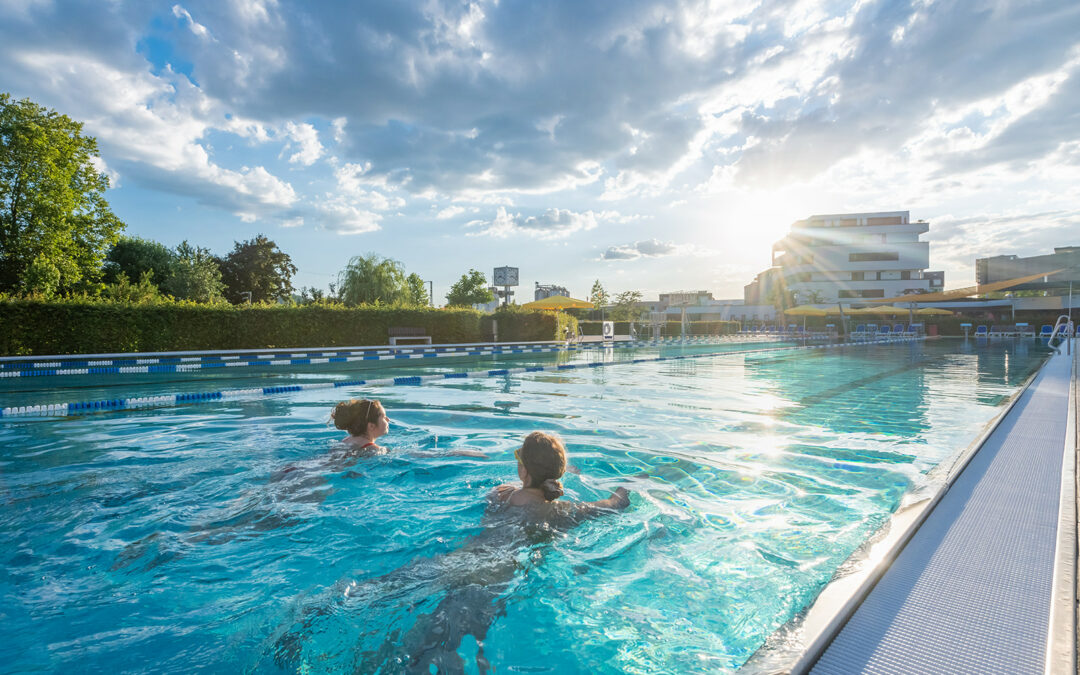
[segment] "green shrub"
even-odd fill
[[[363,306],[350,309],[340,305],[203,305],[187,302],[167,302],[143,304],[116,303],[80,298],[54,301],[0,298],[0,355],[24,355],[311,347],[338,347],[387,344],[389,327],[420,327],[437,343],[479,342],[488,339],[483,331],[490,329],[490,317],[474,310]],[[500,341],[535,341],[556,339],[560,325],[551,313],[520,311],[498,312]]]
[[[689,321],[687,325],[686,333],[690,336],[722,335],[736,333],[739,328],[739,321]],[[593,336],[602,335],[602,321],[581,320],[579,325],[583,335]],[[662,336],[667,337],[682,336],[680,321],[667,321],[662,323]],[[638,335],[642,337],[652,337],[652,330],[650,322],[635,321],[634,325]],[[628,335],[630,323],[626,321],[615,321],[614,325],[615,335]]]

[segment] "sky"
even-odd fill
[[[587,297],[595,279],[610,293],[708,290],[718,298],[742,298],[742,287],[770,264],[770,247],[798,220],[815,214],[904,210],[930,222],[931,269],[945,269],[947,288],[973,284],[975,258],[1001,254],[1046,255],[1054,246],[1080,245],[1080,3],[1075,0],[743,1],[549,0],[298,2],[259,0],[157,2],[0,0],[0,90],[79,119],[99,142],[99,167],[111,177],[108,199],[130,234],[174,246],[184,240],[222,254],[261,233],[277,242],[299,268],[293,285],[326,288],[354,255],[376,253],[433,282],[437,304],[469,268],[520,267],[519,301],[532,300],[534,282],[564,285],[575,297]]]

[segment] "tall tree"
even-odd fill
[[[602,285],[599,279],[597,279],[592,286],[589,298],[589,301],[593,303],[595,309],[600,309],[608,303],[609,298],[608,294]]]
[[[0,291],[22,290],[36,291],[26,286],[38,283],[52,283],[60,291],[84,287],[99,277],[105,253],[125,226],[112,212],[105,197],[109,182],[107,176],[95,168],[93,161],[98,154],[96,139],[82,134],[82,124],[26,99],[14,102],[8,94],[0,93]]]
[[[421,278],[417,273],[410,273],[406,279],[406,285],[407,285],[411,303],[420,306],[427,306],[430,300],[426,283]]]
[[[471,269],[451,286],[450,292],[446,295],[448,304],[452,307],[469,307],[475,304],[490,303],[495,297],[488,287],[485,276],[475,269]]]
[[[222,281],[222,274],[217,262],[208,249],[192,246],[185,240],[172,252],[173,258],[170,277],[161,285],[163,290],[178,299],[185,299],[205,303],[217,301],[223,298],[225,287]]]
[[[246,293],[251,292],[251,302],[274,301],[290,297],[294,289],[291,283],[291,277],[298,271],[289,256],[278,248],[276,244],[260,233],[253,239],[243,242],[235,242],[234,250],[223,259],[217,261],[221,270],[222,280],[225,285],[225,298],[235,304],[243,302],[247,299]]]
[[[640,291],[624,291],[616,296],[614,302],[615,306],[612,311],[612,317],[616,320],[628,321],[638,319],[642,311],[638,308],[637,304],[643,297]]]
[[[345,269],[339,274],[338,283],[340,300],[347,305],[357,305],[361,304],[411,302],[411,298],[404,271],[400,263],[394,260],[381,257],[373,253],[352,257]]]
[[[108,251],[104,267],[104,281],[111,284],[117,282],[122,273],[129,281],[134,282],[142,279],[144,273],[148,271],[152,272],[152,280],[160,290],[164,290],[164,285],[171,276],[175,258],[174,252],[164,245],[158,242],[137,237],[125,237],[120,238]]]

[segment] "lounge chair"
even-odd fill
[[[903,333],[904,327],[903,323],[898,323],[894,325],[893,329],[893,333],[896,334]]]
[[[991,325],[989,333],[989,337],[1003,337],[1007,335],[1007,331],[1003,327],[996,325]]]
[[[988,327],[985,325],[980,325],[976,327],[975,336],[978,337],[988,337]]]
[[[1034,337],[1035,335],[1034,328],[1029,324],[1025,322],[1019,322],[1015,324],[1014,335],[1018,337]]]
[[[1043,324],[1041,328],[1039,337],[1044,338],[1051,338],[1053,331],[1053,326]]]
[[[904,331],[905,336],[913,337],[917,335],[917,333],[914,324],[909,324]]]
[[[887,323],[879,328],[877,332],[879,336],[888,336],[891,332],[891,328]]]

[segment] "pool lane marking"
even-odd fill
[[[80,360],[19,363],[5,363],[0,366],[0,378],[67,376],[125,374],[148,374],[186,372],[215,368],[303,365],[312,365],[373,360],[389,360],[542,353],[585,351],[606,347],[602,344],[591,345],[503,348],[426,348],[422,351],[409,351],[397,352],[387,349],[340,352],[329,355],[324,351],[274,355],[261,355],[245,357],[230,356],[142,359],[117,359],[92,361]],[[667,341],[644,341],[617,343],[620,349],[669,344],[689,344],[698,345],[721,344],[725,340],[713,341],[694,339],[683,342]]]
[[[143,397],[109,399],[96,401],[7,407],[0,410],[0,417],[37,416],[54,417],[83,412],[175,406],[184,403],[268,396],[285,393],[356,386],[378,387],[387,386],[415,386],[443,380],[498,377],[537,372],[558,372],[568,370],[594,368],[615,365],[671,361],[693,358],[832,348],[852,346],[911,343],[925,338],[904,337],[879,340],[816,345],[790,346],[653,357],[618,361],[480,370],[417,376],[403,376],[366,380],[351,380],[300,385],[286,385],[204,392],[195,392]]]

